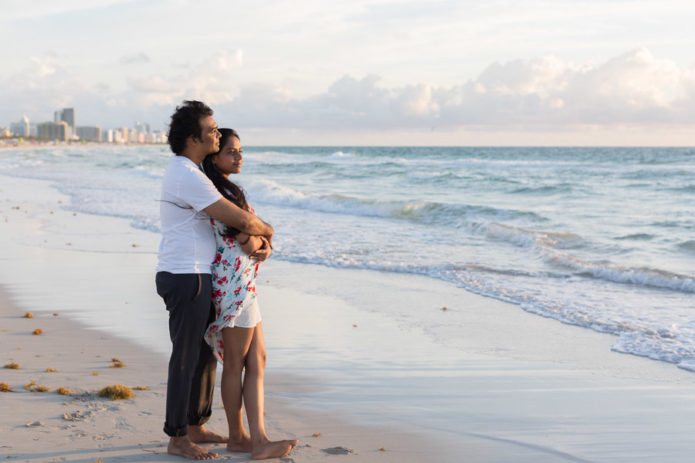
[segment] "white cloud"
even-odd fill
[[[178,75],[133,76],[128,81],[128,91],[114,90],[108,86],[90,87],[80,82],[79,75],[61,66],[54,56],[31,57],[22,71],[10,77],[6,83],[13,91],[0,96],[0,107],[13,111],[8,120],[43,105],[46,115],[61,106],[80,104],[79,114],[96,114],[102,125],[106,116],[86,107],[108,108],[109,122],[118,118],[123,122],[151,117],[158,122],[166,121],[172,109],[184,99],[201,99],[213,107],[218,115],[240,127],[265,129],[352,130],[411,130],[434,128],[445,130],[566,130],[573,127],[611,127],[628,125],[650,127],[684,127],[695,122],[695,68],[681,66],[672,61],[655,57],[646,48],[637,48],[599,64],[574,64],[551,56],[491,64],[475,78],[454,86],[438,86],[432,83],[414,83],[402,86],[385,86],[377,74],[360,77],[344,76],[309,97],[298,97],[291,87],[278,81],[245,83],[243,51],[223,50],[202,59]]]

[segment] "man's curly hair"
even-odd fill
[[[182,155],[185,147],[186,140],[190,135],[198,139],[202,139],[202,130],[200,124],[200,119],[204,117],[213,115],[213,110],[202,102],[194,100],[185,100],[181,106],[177,106],[176,110],[171,117],[171,122],[169,127],[168,142],[171,149],[176,155]]]

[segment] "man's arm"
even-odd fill
[[[249,235],[265,236],[271,242],[274,230],[270,225],[264,222],[253,214],[240,208],[225,198],[224,197],[202,210],[207,214],[220,221]]]

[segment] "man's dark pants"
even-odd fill
[[[169,363],[166,406],[166,418],[163,432],[170,436],[183,436],[187,434],[188,425],[201,425],[208,421],[211,413],[214,384],[217,363],[210,348],[203,338],[208,325],[214,318],[214,312],[211,305],[211,274],[174,274],[167,272],[157,272],[156,277],[157,293],[163,298],[169,313],[169,331],[173,347]]]

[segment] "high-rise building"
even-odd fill
[[[150,133],[150,125],[146,123],[136,122],[134,126],[135,131],[139,133],[143,133],[145,134]]]
[[[83,140],[90,141],[101,141],[102,133],[102,129],[97,126],[81,126],[76,128],[76,134],[78,138]]]
[[[23,115],[22,120],[18,122],[14,122],[10,124],[10,130],[12,134],[16,136],[27,137],[31,134],[30,128],[30,124],[29,120],[26,115]]]
[[[76,134],[75,119],[75,112],[74,108],[64,108],[61,110],[54,112],[54,122],[66,122],[69,128],[69,138],[73,138]]]
[[[46,122],[38,124],[38,137],[42,139],[50,140],[54,140],[67,141],[69,137],[68,136],[69,130],[67,122],[63,121],[58,122]]]

